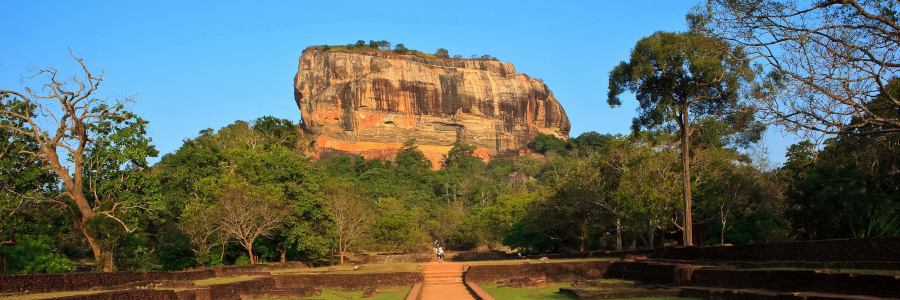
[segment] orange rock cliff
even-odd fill
[[[368,158],[393,159],[405,141],[412,138],[437,169],[443,157],[457,142],[475,146],[477,155],[487,160],[496,157],[514,156],[523,152],[527,143],[538,133],[551,134],[567,139],[570,123],[561,105],[542,81],[517,73],[513,65],[505,62],[475,59],[431,58],[376,50],[356,52],[333,50],[327,51],[318,46],[303,50],[294,83],[296,101],[301,113],[301,128],[312,138],[311,153],[318,157],[333,152],[353,153]]]

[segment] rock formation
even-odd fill
[[[302,116],[301,126],[312,138],[314,155],[320,156],[332,152],[355,153],[367,158],[392,159],[405,141],[412,139],[437,168],[442,158],[456,142],[466,143],[477,147],[476,154],[484,158],[516,155],[524,151],[526,145],[537,133],[552,134],[566,139],[570,127],[569,120],[560,104],[542,81],[517,73],[513,65],[500,61],[472,59],[433,58],[375,50],[367,51],[327,50],[320,47],[309,47],[301,55],[294,84],[296,101]]]

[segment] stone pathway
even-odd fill
[[[475,299],[464,286],[462,277],[464,268],[463,264],[451,263],[430,263],[422,265],[422,271],[424,278],[424,282],[420,300],[437,300],[441,299],[452,300],[456,300]]]

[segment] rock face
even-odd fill
[[[527,144],[537,133],[552,134],[565,139],[571,127],[562,107],[543,82],[515,72],[514,66],[505,62],[469,59],[431,58],[374,50],[366,52],[326,51],[319,47],[309,47],[301,55],[294,84],[296,101],[302,116],[301,127],[313,137],[313,155],[321,156],[333,151],[358,154],[368,158],[392,159],[406,140],[415,139],[419,149],[438,167],[442,158],[456,142],[476,146],[476,154],[486,159],[521,154]]]

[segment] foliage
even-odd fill
[[[159,199],[153,190],[158,187],[154,178],[147,170],[146,158],[158,154],[146,134],[146,121],[124,109],[123,100],[110,100],[92,96],[98,91],[103,77],[92,73],[81,58],[71,53],[82,73],[62,81],[53,67],[40,69],[30,78],[44,80],[36,90],[26,85],[21,91],[0,89],[0,116],[0,127],[18,137],[12,139],[31,140],[38,147],[18,149],[35,163],[52,172],[59,179],[62,190],[52,197],[42,199],[72,213],[72,229],[80,232],[90,248],[97,265],[104,271],[113,271],[115,258],[113,251],[118,237],[133,232],[140,219],[155,219],[154,210]]]
[[[74,271],[74,264],[66,257],[60,253],[53,250],[56,244],[49,236],[43,235],[35,236],[22,236],[20,240],[12,247],[0,249],[0,254],[9,258],[7,261],[9,272],[19,274],[65,272]]]
[[[684,188],[683,241],[684,245],[692,245],[693,233],[690,161],[691,137],[698,128],[708,136],[700,141],[713,142],[748,130],[748,137],[735,139],[743,144],[758,140],[763,127],[755,123],[753,110],[740,102],[740,90],[754,75],[740,49],[730,47],[724,40],[692,32],[681,33],[658,32],[639,41],[632,52],[629,61],[623,61],[610,72],[608,102],[613,107],[622,105],[619,95],[626,91],[633,92],[638,103],[638,116],[633,119],[632,129],[638,132],[641,128],[656,129],[672,132],[677,128],[682,142],[682,180]]]
[[[435,56],[442,58],[448,58],[450,57],[449,52],[447,49],[442,48],[438,48],[435,52]]]
[[[900,154],[900,133],[883,133],[881,128],[865,127],[843,133],[827,141],[823,149],[817,152],[811,142],[802,142],[790,147],[786,164],[778,171],[788,182],[785,192],[790,205],[786,214],[793,224],[794,233],[802,238],[833,238],[887,236],[900,234],[900,189],[900,174],[896,170],[900,169]],[[880,104],[889,99],[882,94],[868,104],[871,110],[881,110]],[[900,98],[900,80],[895,80],[889,90]],[[900,112],[894,109],[893,114],[900,116]]]
[[[563,153],[566,149],[566,141],[558,138],[555,135],[545,134],[542,133],[535,136],[532,141],[527,144],[528,148],[533,150],[539,153],[545,154],[550,153]]]
[[[344,45],[326,45],[312,46],[307,49],[318,49],[326,52],[330,51],[358,53],[370,53],[373,51],[389,51],[398,54],[405,55],[409,55],[426,58],[451,58],[448,50],[444,48],[439,48],[433,53],[427,53],[422,51],[409,48],[403,43],[396,43],[392,51],[391,47],[392,43],[385,40],[371,40],[367,43],[363,40],[357,40],[356,42]],[[499,59],[490,55],[477,55],[473,54],[469,59],[478,60],[491,60],[496,61]],[[456,59],[463,59],[462,55],[456,54],[452,58]]]

